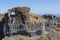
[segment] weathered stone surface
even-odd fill
[[[2,29],[3,27],[2,31],[3,29],[3,33],[6,37],[8,35],[12,36],[18,34],[27,36],[31,36],[38,35],[42,34],[42,30],[45,30],[41,28],[43,28],[43,23],[50,22],[42,17],[40,17],[34,14],[29,14],[30,8],[28,7],[14,7],[16,8],[9,9],[7,13],[6,12],[3,18],[4,18],[3,22],[4,22]],[[16,13],[14,14],[16,15],[11,15],[12,12]],[[10,37],[9,38],[10,40]],[[8,39],[7,38],[7,40],[8,40]],[[20,40],[20,39],[19,38],[19,40]],[[32,38],[32,40],[33,40],[33,39]]]
[[[47,15],[43,15],[44,18],[49,20],[50,22],[50,26],[57,26],[57,17],[55,15],[49,14],[45,14]]]
[[[26,29],[24,29],[26,22],[27,24],[28,17],[29,19],[29,14],[28,14],[30,10],[30,8],[26,7],[14,7],[16,8],[9,9],[7,13],[5,15],[5,21],[4,30],[4,34],[17,33],[21,30],[19,29],[22,29],[22,31]],[[15,12],[15,15],[11,15],[12,12]]]
[[[43,31],[42,30],[41,26],[43,25],[40,25],[44,23],[42,22],[48,22],[46,19],[39,17],[38,16],[33,14],[29,14],[30,8],[26,7],[14,7],[16,8],[9,9],[7,13],[5,15],[5,23],[4,27],[5,25],[4,30],[4,34],[17,33],[21,30],[19,29],[21,29],[29,33],[33,32],[31,33],[33,33],[39,30]],[[11,15],[12,12],[16,13],[14,14],[16,15]]]

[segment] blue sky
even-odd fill
[[[31,11],[29,12],[41,15],[49,13],[51,14],[58,15],[60,14],[60,0],[0,0],[0,13],[3,13],[7,12],[8,9],[15,7],[22,6],[26,6],[31,8]]]

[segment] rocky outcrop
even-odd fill
[[[48,25],[53,26],[57,26],[57,17],[54,15],[50,14],[46,14],[46,15],[41,16],[50,21],[50,24]]]
[[[26,7],[14,7],[16,8],[9,9],[7,13],[5,14],[4,21],[5,21],[4,28],[4,35],[10,34],[14,34],[19,33],[24,34],[19,31],[21,31],[25,30],[23,31],[27,30],[25,28],[27,25],[27,23],[29,19],[27,18],[29,18],[29,14],[28,14],[30,10],[30,8]],[[11,15],[12,12],[16,13],[14,14],[16,15]]]
[[[49,21],[41,17],[37,17],[39,16],[33,14],[29,14],[30,8],[28,7],[14,7],[16,8],[9,9],[7,13],[5,14],[4,19],[5,23],[4,24],[4,35],[8,34],[21,33],[20,31],[26,31],[28,33],[34,33],[32,35],[38,31],[39,33],[37,34],[41,33],[43,33],[39,31],[41,31],[45,29],[46,28],[40,27],[44,25],[42,24]],[[11,15],[12,12],[16,13],[14,14],[16,15]],[[37,35],[36,33],[35,35]],[[42,28],[43,28],[43,29],[42,30]],[[23,34],[23,33],[22,32],[22,34]]]
[[[1,15],[1,18],[2,19],[0,23],[0,32],[1,34],[0,35],[1,37],[0,38],[3,38],[2,40],[55,40],[55,38],[57,38],[56,40],[59,40],[60,36],[58,35],[59,33],[57,34],[57,32],[55,33],[55,32],[52,32],[46,35],[45,33],[44,35],[41,34],[42,33],[42,31],[45,32],[45,29],[44,29],[45,28],[45,24],[49,22],[50,21],[42,17],[38,16],[32,13],[29,13],[30,12],[30,8],[29,7],[16,7],[8,10],[8,12],[3,15]],[[15,13],[15,15],[10,14],[13,12]],[[56,37],[59,37],[59,38]],[[4,38],[3,37],[4,37]]]

